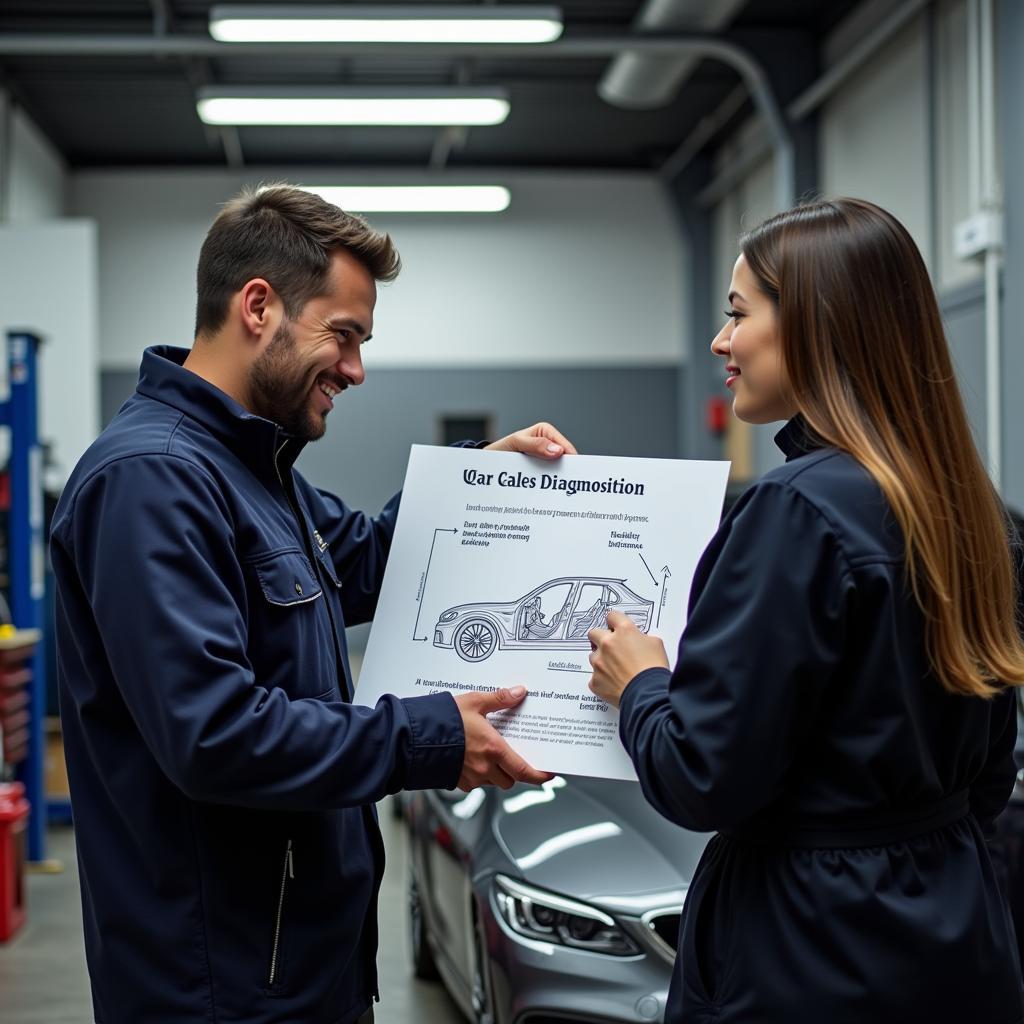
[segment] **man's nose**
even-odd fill
[[[346,354],[336,365],[338,371],[353,387],[362,384],[365,379],[365,372],[360,351],[357,348],[354,352]]]

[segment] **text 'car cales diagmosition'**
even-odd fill
[[[633,592],[622,579],[586,576],[582,577],[562,577],[546,581],[516,601],[467,603],[449,608],[440,615],[434,631],[434,646],[455,650],[465,661],[476,662],[486,659],[497,649],[510,650],[546,649],[560,650],[590,650],[587,632],[596,627],[604,627],[610,609],[624,613],[645,633],[650,628],[654,604]]]

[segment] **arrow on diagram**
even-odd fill
[[[643,556],[639,551],[637,553],[644,565],[653,582],[657,585],[657,580]]]
[[[418,601],[419,606],[417,612],[412,640],[416,641],[425,642],[430,638],[418,636],[418,626],[429,574],[431,562],[438,533],[451,533],[457,535],[457,529],[436,528],[434,532],[427,564],[420,590]]]
[[[657,617],[656,628],[660,626],[660,618],[661,612],[667,598],[667,579],[671,577],[671,571],[667,565],[662,568],[661,573],[662,578],[661,587],[661,593],[658,604],[658,613]]]

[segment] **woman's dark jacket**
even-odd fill
[[[1015,705],[1009,691],[990,701],[948,694],[930,669],[925,650],[923,616],[906,583],[902,534],[877,484],[849,455],[816,445],[797,419],[776,438],[788,460],[746,492],[724,522],[699,564],[675,670],[646,670],[624,691],[620,730],[649,801],[667,818],[686,828],[719,832],[708,847],[687,896],[665,1024],[908,1024],[1012,1024],[1024,1020],[1020,972],[1010,920],[986,851],[985,834],[1007,801],[1014,780]]]

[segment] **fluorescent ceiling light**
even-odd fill
[[[495,89],[355,89],[307,90],[292,88],[265,88],[221,87],[200,89],[197,104],[198,115],[205,123],[221,125],[475,125],[496,125],[506,120],[510,107],[506,92]]]
[[[499,186],[453,186],[302,186],[305,190],[316,194],[347,211],[363,213],[376,212],[461,212],[492,213],[501,212],[509,206],[510,194],[507,188]]]
[[[535,44],[549,42],[560,37],[562,30],[561,10],[554,6],[349,6],[242,6],[227,5],[212,7],[209,18],[209,33],[217,40],[236,43],[255,42],[265,43],[326,42],[470,44],[485,43]]]

